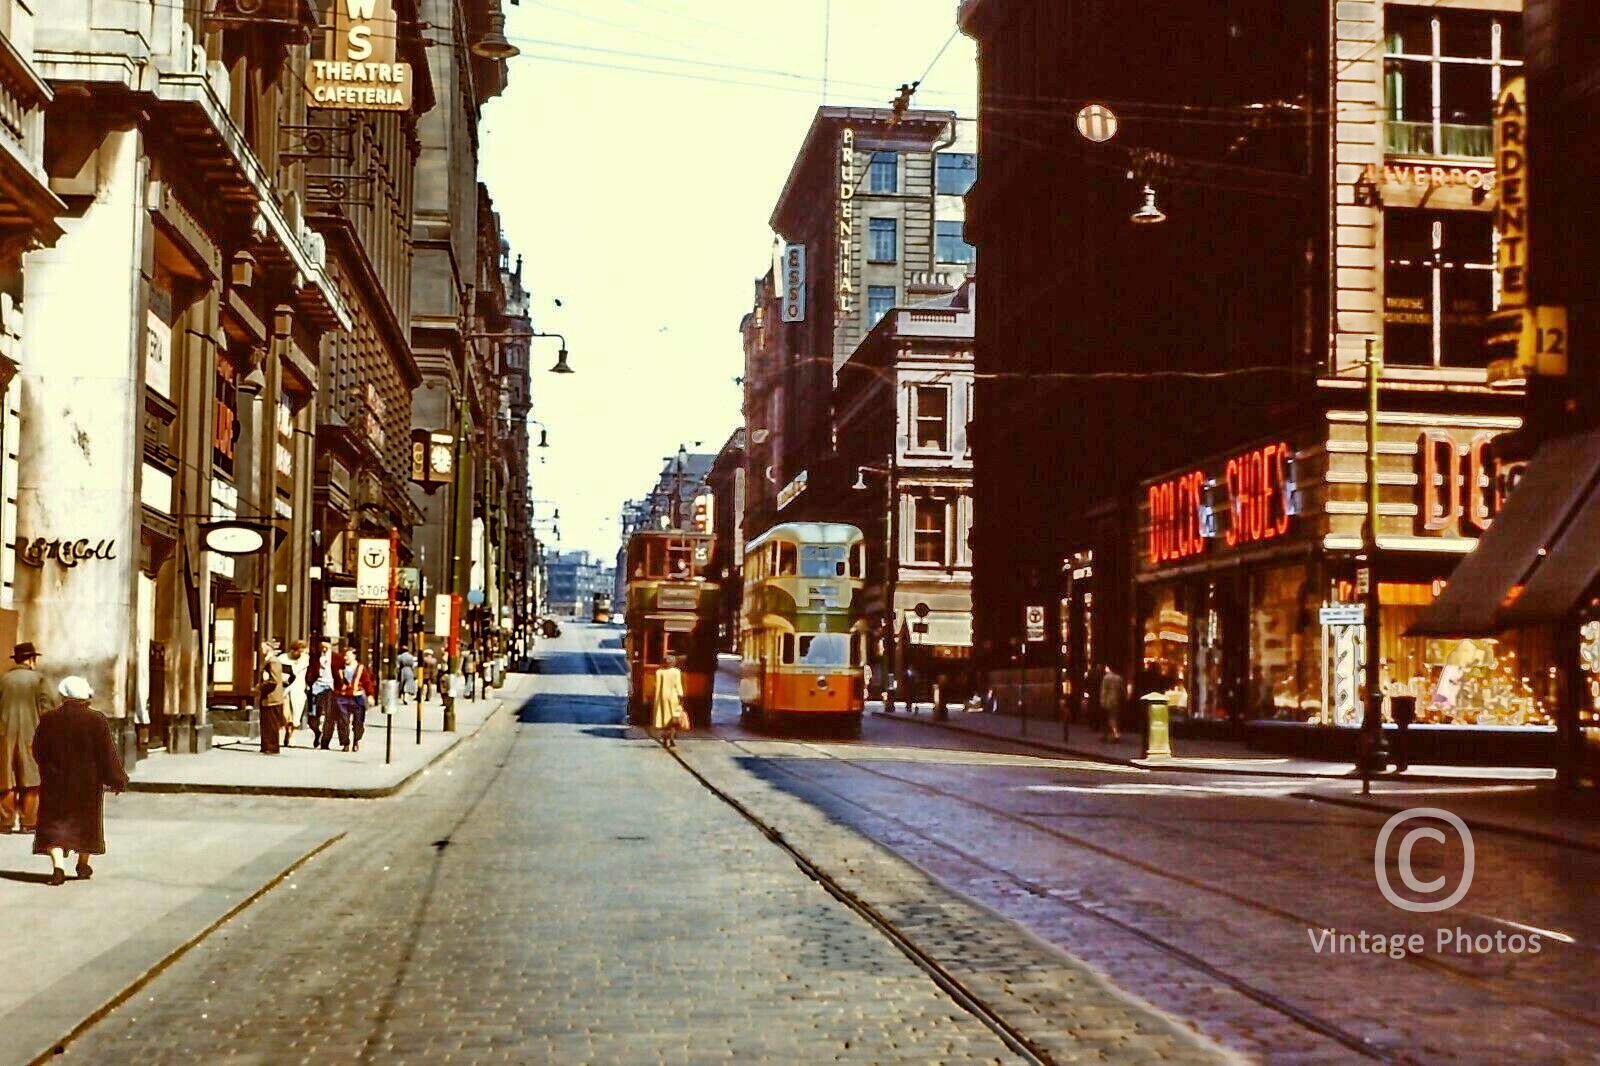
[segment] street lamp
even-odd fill
[[[851,489],[865,492],[869,487],[866,481],[866,474],[883,475],[886,480],[886,496],[883,519],[885,547],[882,583],[883,605],[886,616],[893,619],[888,639],[895,650],[885,667],[883,689],[885,709],[889,710],[889,682],[891,675],[899,674],[894,665],[894,659],[899,657],[899,616],[895,604],[896,566],[898,533],[895,519],[897,511],[897,465],[892,452],[884,466],[858,465],[856,480]],[[906,708],[911,709],[911,698],[908,691]]]

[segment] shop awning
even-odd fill
[[[1551,620],[1569,611],[1600,569],[1600,555],[1594,547],[1600,524],[1600,497],[1595,494],[1600,475],[1600,430],[1552,441],[1538,449],[1514,493],[1477,546],[1457,567],[1440,595],[1406,632],[1414,636],[1483,636],[1496,634],[1514,625]]]

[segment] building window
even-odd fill
[[[973,264],[976,257],[975,248],[965,240],[963,232],[963,221],[937,221],[936,226],[936,248],[937,260],[942,263]]]
[[[893,309],[895,301],[895,288],[891,286],[875,286],[868,286],[868,321],[869,327],[875,326]]]
[[[894,263],[897,259],[897,224],[894,218],[871,218],[869,222],[869,261],[877,263]]]
[[[898,193],[898,158],[895,152],[880,151],[872,154],[869,170],[868,189],[870,193]]]
[[[1492,106],[1505,82],[1518,74],[1523,64],[1519,15],[1390,5],[1385,8],[1385,84],[1387,104],[1386,151],[1397,155],[1488,159],[1493,154]]]
[[[948,451],[948,422],[949,390],[942,386],[918,386],[912,389],[913,406],[913,445],[917,450]]]
[[[1485,335],[1486,317],[1492,309],[1494,261],[1491,218],[1486,214],[1458,212],[1431,212],[1400,208],[1384,212],[1385,274],[1385,362],[1394,366],[1481,367],[1486,365]]]
[[[936,193],[947,195],[965,195],[974,184],[977,176],[977,156],[969,153],[942,153],[936,156]]]
[[[948,508],[946,501],[935,497],[923,497],[915,499],[914,510],[914,558],[916,562],[943,565],[947,559],[947,542]]]

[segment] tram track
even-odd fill
[[[1245,979],[1228,973],[1181,947],[1102,910],[1073,899],[1052,888],[998,866],[980,856],[938,838],[895,815],[870,806],[853,797],[797,772],[779,760],[752,751],[740,741],[728,742],[746,754],[798,782],[829,795],[872,816],[892,822],[903,831],[1033,895],[1110,926],[1236,992],[1302,1028],[1338,1043],[1370,1061],[1406,1066],[1420,1061],[1385,1050],[1333,1022],[1304,1010]],[[958,801],[1149,872],[1164,873],[1153,866],[989,806],[946,791],[857,764],[812,745],[806,745],[833,763]],[[1197,888],[1212,889],[1202,882],[1174,875],[1172,879]],[[1265,906],[1256,908],[1283,917],[1298,918]],[[1241,902],[1250,902],[1226,892],[1222,893]]]
[[[1334,1042],[1368,1061],[1407,1066],[1423,1060],[1374,1042],[1259,985],[1250,978],[1233,973],[1134,922],[970,852],[910,822],[794,769],[790,760],[761,753],[742,738],[715,738],[806,788],[817,790],[867,815],[890,822],[905,833],[1035,897],[1113,929],[1195,973],[1228,988],[1294,1026]],[[844,885],[787,839],[782,829],[711,780],[677,750],[672,755],[698,783],[756,827],[826,891],[873,926],[937,984],[957,1004],[997,1034],[1016,1053],[1031,1062],[1052,1063],[1057,1060],[969,988],[957,976],[868,901]],[[835,765],[950,801],[1159,878],[1225,899],[1256,914],[1315,929],[1326,924],[1297,911],[1256,900],[1218,885],[1165,868],[988,803],[841,756],[820,744],[784,737]],[[1405,961],[1435,976],[1444,974],[1483,993],[1591,1028],[1600,1028],[1600,1023],[1546,1003],[1514,997],[1478,978],[1424,956],[1408,955]],[[625,662],[621,674],[603,668],[605,658],[585,652],[595,673],[625,679]],[[1234,842],[1215,840],[1216,845],[1261,861],[1264,856]],[[1170,836],[1177,830],[1141,820]]]
[[[667,751],[698,784],[746,820],[792,860],[798,868],[843,905],[863,919],[933,981],[957,1005],[983,1024],[1024,1061],[1042,1066],[1055,1066],[1057,1060],[1004,1018],[1002,1014],[974,992],[872,904],[846,887],[787,839],[783,832],[726,790],[718,786],[674,749]],[[607,659],[586,648],[582,651],[587,668],[596,676],[622,681],[626,691],[627,667],[625,660],[615,660],[621,670],[605,669]]]
[[[1251,1000],[1309,1030],[1328,1037],[1371,1060],[1403,1064],[1417,1061],[1376,1047],[1368,1041],[1249,982],[1216,967],[1183,948],[1130,923],[970,853],[893,814],[868,805],[853,796],[800,773],[783,760],[750,749],[743,741],[728,742],[759,762],[812,789],[820,791],[871,816],[889,821],[909,834],[1029,893],[1111,926],[1239,992]],[[820,745],[804,741],[791,741],[821,756],[822,760],[960,804],[1162,879],[1214,895],[1261,914],[1309,928],[1321,928],[1327,923],[1306,915],[1244,896],[1229,889],[1164,868],[979,800],[842,757]],[[1505,1002],[1544,1012],[1589,1029],[1600,1028],[1595,1019],[1530,998],[1507,995],[1503,989],[1426,956],[1408,953],[1404,961],[1430,974],[1447,976]],[[1495,920],[1481,915],[1470,915],[1486,922]]]
[[[786,838],[783,832],[737,798],[717,785],[695,767],[677,750],[669,748],[669,753],[698,783],[754,826],[828,893],[874,928],[920,969],[956,1004],[983,1024],[1024,1061],[1042,1066],[1055,1066],[1057,1059],[1007,1020],[1001,1012],[972,990],[934,956],[865,899],[845,886]]]

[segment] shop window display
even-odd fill
[[[1585,672],[1585,692],[1582,707],[1582,719],[1587,726],[1600,726],[1600,620],[1590,620],[1583,624],[1580,631],[1580,660]]]
[[[1246,696],[1245,714],[1250,717],[1310,721],[1321,712],[1321,675],[1317,667],[1318,646],[1314,612],[1307,610],[1305,600],[1308,576],[1305,566],[1287,566],[1264,570],[1253,577],[1250,622],[1250,686]]]
[[[1173,716],[1189,715],[1190,703],[1188,685],[1190,674],[1190,618],[1181,601],[1181,591],[1178,585],[1155,589],[1144,622],[1142,666],[1144,675],[1137,679],[1135,696],[1154,691],[1165,692]]]
[[[1384,604],[1381,629],[1384,690],[1387,695],[1409,695],[1416,698],[1417,723],[1514,727],[1554,727],[1558,677],[1553,636],[1547,628],[1529,628],[1504,634],[1499,638],[1413,638],[1402,636],[1432,596],[1431,589],[1423,584],[1411,598],[1421,602]],[[1407,586],[1399,586],[1392,592],[1394,599],[1406,599]],[[1392,594],[1386,585],[1386,599]]]

